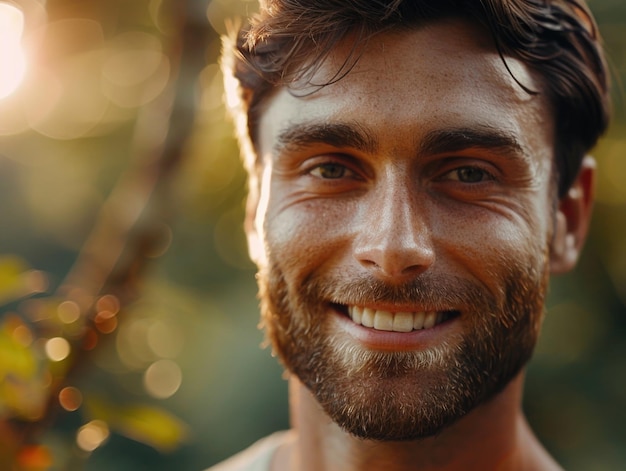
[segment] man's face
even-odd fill
[[[256,251],[264,322],[273,346],[288,369],[306,385],[332,419],[354,435],[369,439],[402,440],[431,436],[501,390],[518,373],[530,356],[539,331],[549,268],[549,242],[553,231],[552,130],[548,107],[540,96],[531,96],[519,88],[482,30],[458,20],[436,22],[414,31],[382,34],[372,39],[356,65],[343,79],[322,88],[281,89],[269,100],[260,124],[259,148],[264,164],[255,228],[249,230],[251,245],[257,237],[263,248]],[[336,49],[311,80],[313,84],[331,81],[352,45],[349,41]],[[506,62],[517,80],[532,89],[540,88],[534,76],[520,63],[508,57]]]

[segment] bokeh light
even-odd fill
[[[120,301],[116,296],[109,294],[102,296],[98,299],[96,303],[96,307],[97,311],[107,311],[113,314],[118,314],[120,307]]]
[[[144,385],[147,392],[153,397],[160,399],[168,398],[174,395],[180,387],[182,382],[182,371],[178,364],[173,361],[163,359],[155,362],[148,367],[144,374]]]
[[[171,359],[177,357],[183,350],[185,340],[185,336],[178,325],[159,320],[157,320],[148,327],[147,333],[147,342],[149,347],[155,355],[161,358],[167,358]]]
[[[77,433],[76,442],[80,449],[88,452],[92,452],[102,445],[108,438],[110,434],[109,427],[104,421],[98,420],[94,420],[82,426]]]
[[[45,352],[49,359],[55,362],[59,362],[62,361],[68,357],[71,351],[71,348],[69,343],[65,338],[61,337],[56,337],[50,339],[46,341],[45,346]]]
[[[132,319],[121,327],[117,333],[116,342],[117,353],[122,363],[132,370],[136,370],[141,369],[155,360],[156,357],[148,344],[148,331],[155,320],[140,318],[138,319]]]
[[[24,77],[26,69],[26,60],[24,51],[21,43],[24,25],[24,13],[14,5],[3,2],[0,5],[0,72],[0,99],[4,98],[12,93],[18,88]]]
[[[109,334],[115,331],[117,327],[118,323],[116,313],[109,311],[104,310],[97,313],[94,319],[95,326],[98,331],[104,334]]]
[[[21,469],[31,471],[42,471],[50,469],[54,462],[53,459],[53,455],[50,449],[41,445],[25,445],[20,450],[17,457],[17,462]]]
[[[60,303],[57,309],[58,316],[61,321],[66,324],[71,324],[77,321],[80,317],[80,308],[76,302],[70,301],[65,301]]]
[[[68,386],[62,389],[59,393],[58,397],[60,405],[67,411],[75,411],[79,409],[82,404],[83,398],[82,394],[78,388]]]
[[[30,270],[25,273],[25,285],[29,293],[30,294],[41,293],[47,290],[48,286],[48,278],[46,274],[42,271],[38,270]]]
[[[16,326],[12,333],[12,336],[15,342],[24,347],[27,347],[31,345],[33,341],[33,335],[30,329],[26,326],[24,324]]]

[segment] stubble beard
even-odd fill
[[[502,276],[501,291],[496,295],[477,285],[456,277],[423,275],[404,286],[389,286],[371,278],[353,279],[337,276],[331,279],[309,278],[299,286],[288,286],[282,270],[275,264],[259,274],[262,320],[269,342],[285,367],[307,387],[331,419],[347,432],[364,439],[387,441],[415,440],[436,435],[479,405],[493,398],[516,376],[531,357],[539,332],[548,280],[547,263],[539,269],[511,269]],[[465,324],[463,334],[431,349],[405,352],[385,352],[366,349],[355,341],[328,328],[329,301],[344,300],[361,305],[377,301],[423,305],[464,306],[459,321]]]

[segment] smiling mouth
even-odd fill
[[[356,324],[376,330],[405,333],[420,330],[429,329],[460,316],[460,312],[455,310],[445,311],[396,312],[393,312],[352,305],[348,306],[343,305],[340,310],[346,315]]]

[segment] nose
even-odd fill
[[[435,262],[435,253],[425,208],[417,200],[414,189],[407,185],[391,184],[380,191],[371,193],[364,199],[368,201],[361,209],[363,225],[354,241],[353,254],[357,261],[377,277],[391,281],[413,277],[427,270]]]

